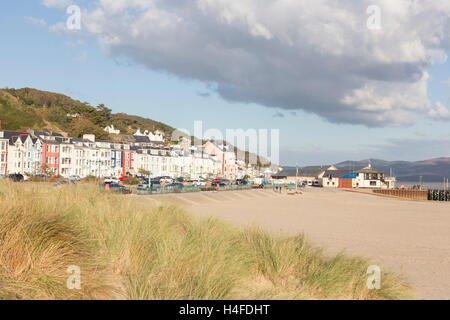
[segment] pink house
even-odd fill
[[[227,179],[232,180],[236,179],[236,157],[233,149],[226,145],[221,144],[217,144],[211,141],[207,141],[204,146],[204,153],[216,156],[222,164],[222,172],[223,178]]]

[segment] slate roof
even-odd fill
[[[134,136],[134,138],[135,142],[140,143],[150,143],[150,140],[148,136]]]
[[[372,168],[367,168],[369,167],[356,171],[359,173],[371,173],[375,174],[384,173],[382,174],[386,173],[384,171]]]
[[[352,172],[353,171],[347,170],[343,170],[343,169],[341,170],[328,170],[324,173],[323,177],[331,177],[338,178],[348,174]]]

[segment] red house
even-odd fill
[[[60,146],[58,142],[49,141],[45,141],[43,144],[42,157],[42,168],[46,168],[46,167],[50,169],[52,173],[52,176],[59,176],[60,172]]]

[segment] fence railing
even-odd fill
[[[374,193],[379,194],[395,197],[417,200],[443,201],[450,201],[450,191],[444,190],[373,190]]]
[[[138,187],[137,189],[138,193],[143,194],[155,194],[178,193],[188,193],[206,191],[225,191],[248,190],[253,189],[257,186],[251,185],[227,185],[218,187],[212,186],[208,187],[204,186],[187,186],[167,187],[163,186],[153,187],[152,186],[148,187]]]

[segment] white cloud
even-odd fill
[[[333,122],[363,124],[370,126],[405,125],[413,123],[417,117],[433,112],[427,93],[428,70],[433,64],[447,61],[446,51],[450,48],[450,1],[424,0],[420,1],[400,0],[342,0],[338,4],[333,0],[306,1],[272,0],[229,0],[98,0],[82,13],[83,31],[97,37],[107,53],[114,57],[122,56],[155,70],[168,72],[182,78],[195,79],[215,85],[216,90],[225,100],[257,103],[270,107],[294,111],[300,109],[317,114]],[[366,29],[367,7],[373,3],[381,7],[381,30],[374,31]]]
[[[46,26],[46,21],[43,19],[41,19],[33,17],[28,16],[26,17],[25,18],[25,19],[27,22],[35,25]]]
[[[436,102],[435,107],[436,108],[431,109],[428,114],[430,118],[437,120],[448,121],[450,121],[450,110],[444,106],[441,102]]]
[[[49,8],[55,8],[62,9],[66,8],[72,4],[74,2],[71,0],[43,0],[42,3],[44,5]]]
[[[50,26],[49,29],[52,32],[66,32],[67,30],[66,24],[62,23],[63,22],[59,22],[55,24]]]

